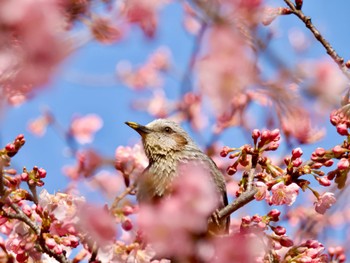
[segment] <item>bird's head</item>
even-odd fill
[[[175,152],[179,152],[190,148],[196,147],[194,143],[187,133],[176,123],[172,121],[164,119],[157,119],[144,126],[134,122],[125,122],[127,125],[135,130],[141,135],[146,155],[151,160],[152,160],[160,156],[166,156]]]

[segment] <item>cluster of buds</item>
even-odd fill
[[[346,257],[345,252],[343,247],[331,247],[328,249],[328,253],[330,258],[330,262],[337,262],[341,263],[346,262]]]
[[[12,157],[17,154],[20,149],[25,143],[25,139],[23,134],[21,134],[17,136],[13,142],[8,144],[5,146],[6,154],[10,157]]]
[[[21,176],[22,181],[26,181],[27,182],[29,186],[38,186],[40,187],[44,185],[44,183],[41,179],[45,178],[46,176],[46,170],[42,168],[39,168],[36,166],[35,165],[31,171],[28,171],[24,166]]]
[[[349,135],[349,131],[348,130],[350,127],[350,119],[348,115],[350,104],[348,104],[337,110],[332,111],[330,118],[331,123],[336,127],[338,133],[343,136],[347,136]]]
[[[260,151],[260,152],[265,151],[273,151],[277,149],[279,147],[280,133],[279,129],[271,130],[273,131],[267,130],[261,131],[257,129],[254,129],[252,133],[252,137],[254,142],[254,147]]]
[[[279,221],[280,211],[275,209],[270,211],[267,215],[263,216],[255,215],[251,217],[247,216],[243,217],[240,228],[240,233],[252,233],[256,234],[263,233],[269,228],[274,232],[270,235],[265,235],[270,238],[274,245],[274,249],[279,249],[283,247],[289,247],[293,246],[293,242],[286,234],[286,229],[281,226],[273,226],[269,223]]]
[[[228,155],[230,159],[235,159],[235,160],[232,165],[231,165],[227,168],[227,172],[229,175],[233,175],[237,172],[237,168],[239,164],[244,167],[248,166],[250,162],[248,159],[248,155],[252,155],[254,153],[254,149],[249,145],[245,145],[239,148],[230,148],[226,146],[223,149],[220,153],[221,157],[225,157]]]
[[[131,215],[136,213],[138,209],[135,207],[127,204],[122,207],[114,210],[113,211],[114,215],[116,216],[121,223],[121,227],[126,231],[131,231],[133,228],[133,223],[129,217]]]
[[[8,143],[4,148],[0,150],[0,162],[2,166],[6,167],[10,166],[10,162],[12,157],[16,155],[20,149],[25,143],[25,139],[23,134],[19,134],[12,143]]]
[[[230,175],[236,174],[238,165],[245,167],[252,163],[252,166],[256,166],[257,163],[261,161],[268,160],[261,157],[261,154],[265,151],[272,151],[276,150],[279,146],[280,135],[280,131],[277,129],[271,131],[267,130],[262,131],[255,129],[252,133],[252,137],[254,144],[254,146],[248,144],[243,146],[239,148],[232,148],[225,146],[220,153],[221,157],[229,156],[230,159],[235,159],[234,163],[227,168],[227,173]],[[248,158],[249,155],[252,158]]]
[[[321,243],[316,240],[308,240],[297,246],[295,246],[288,251],[285,256],[285,261],[288,262],[329,262],[329,260],[328,255],[323,253],[324,251],[324,247]]]

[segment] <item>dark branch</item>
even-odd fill
[[[234,212],[245,205],[253,200],[254,200],[254,195],[256,194],[257,190],[258,189],[252,189],[252,190],[242,193],[236,200],[220,210],[218,214],[219,220],[223,219],[229,216]]]
[[[344,58],[338,55],[334,48],[331,45],[321,34],[316,27],[312,24],[311,19],[311,18],[307,16],[300,10],[298,10],[296,6],[289,0],[284,0],[284,1],[295,15],[300,18],[300,19],[305,25],[313,34],[317,40],[321,43],[326,50],[327,54],[332,58],[339,67],[345,76],[349,79],[350,79],[350,73],[344,62]]]

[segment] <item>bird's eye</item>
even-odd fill
[[[169,127],[165,127],[164,130],[166,133],[171,133],[172,131],[173,130]]]

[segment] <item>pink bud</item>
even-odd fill
[[[270,138],[270,131],[266,130],[264,130],[261,134],[261,141],[265,142],[266,141]]]
[[[7,144],[5,147],[6,151],[11,152],[17,151],[16,150],[15,145],[11,143]]]
[[[287,230],[283,227],[279,226],[276,227],[272,230],[276,233],[275,234],[280,236],[285,235],[286,231]]]
[[[287,237],[286,236],[282,236],[280,240],[279,240],[281,245],[285,247],[289,247],[293,246],[293,241]]]
[[[228,146],[224,146],[221,152],[220,153],[221,158],[222,157],[226,157],[230,151],[231,150]]]
[[[123,205],[122,211],[125,216],[127,216],[134,213],[134,208],[132,206],[126,205],[124,207]]]
[[[331,159],[328,160],[323,163],[323,165],[326,167],[331,167],[333,165],[334,161]]]
[[[46,238],[45,241],[47,247],[51,249],[53,249],[57,244],[53,238]]]
[[[261,134],[260,130],[256,129],[254,129],[252,133],[252,137],[254,141],[255,142],[256,142],[258,138],[259,138]]]
[[[302,163],[302,162],[301,158],[299,158],[295,159],[292,163],[294,168],[295,167],[299,167]]]
[[[301,149],[301,148],[298,147],[298,148],[293,149],[292,152],[292,158],[294,159],[298,158],[302,156],[303,152]]]
[[[270,140],[273,141],[278,141],[280,138],[280,130],[278,129],[274,129],[274,130],[270,132]]]
[[[335,127],[337,128],[337,132],[341,135],[345,136],[349,135],[347,127],[348,126],[344,123],[340,123],[342,124],[339,124]]]
[[[279,142],[274,142],[270,144],[266,149],[268,152],[268,150],[273,151],[277,150],[279,146]]]
[[[331,181],[327,178],[324,177],[320,178],[322,177],[317,177],[317,179],[320,184],[321,185],[327,187],[331,185]]]
[[[22,181],[28,181],[29,177],[28,173],[25,173],[25,172],[21,174],[21,177]]]
[[[126,231],[130,231],[133,227],[133,225],[130,219],[128,218],[126,218],[122,224],[122,228]]]
[[[326,151],[324,148],[319,147],[315,150],[315,154],[320,157],[323,157],[325,155]]]
[[[337,166],[339,170],[345,170],[349,168],[350,164],[349,165],[349,160],[345,158],[341,158],[338,163]]]
[[[241,221],[242,219],[242,223],[250,224],[251,222],[251,217],[247,215],[247,216],[242,217]]]
[[[228,166],[227,173],[228,175],[232,175],[236,173],[237,171],[238,170],[234,167],[230,166],[229,168]]]
[[[269,220],[277,222],[279,220],[280,212],[279,210],[275,209],[271,210],[267,215],[268,216],[272,219]]]
[[[40,178],[45,178],[47,173],[46,174],[46,170],[42,168],[41,168],[39,169],[38,170],[38,174]]]
[[[336,114],[335,110],[334,113],[333,111],[330,117],[330,120],[333,125],[336,126],[338,124],[340,120],[339,116],[333,114]]]
[[[324,165],[322,163],[316,162],[312,164],[311,167],[313,169],[318,169],[322,167]]]
[[[336,153],[336,155],[345,153],[347,150],[339,145],[336,145],[332,150],[335,155]]]

